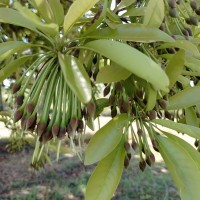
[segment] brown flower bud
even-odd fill
[[[124,144],[124,147],[127,153],[128,152],[130,151],[130,145],[127,140]]]
[[[45,123],[41,122],[39,122],[37,126],[37,127],[36,131],[39,136],[41,136],[44,131],[46,130],[47,126]]]
[[[198,26],[198,18],[194,16],[191,16],[190,19],[191,24],[195,26]]]
[[[19,95],[21,96],[17,96],[15,100],[15,101],[17,105],[17,106],[21,106],[23,104],[24,96],[25,95]]]
[[[169,11],[169,15],[173,18],[175,18],[179,15],[178,14],[175,8],[171,8]]]
[[[104,97],[108,95],[110,92],[110,85],[109,85],[105,87],[103,91],[103,95]]]
[[[60,126],[58,124],[54,124],[52,127],[52,131],[51,129],[53,135],[57,137],[59,133],[60,129]]]
[[[111,111],[111,116],[113,119],[116,115],[117,117],[117,109],[115,108],[114,107]]]
[[[195,0],[191,0],[193,1],[190,1],[190,5],[191,7],[194,11],[197,10],[198,6],[198,4]]]
[[[168,4],[171,8],[175,8],[176,6],[176,1],[174,0],[168,0]]]
[[[13,119],[14,123],[18,121],[22,118],[23,114],[24,114],[22,109],[18,109],[14,114],[14,121]]]
[[[86,106],[87,108],[87,112],[90,117],[94,117],[95,111],[96,110],[96,106],[93,102],[89,102]],[[73,127],[72,126],[72,128],[73,128]]]
[[[21,86],[21,84],[16,83],[13,85],[12,92],[14,94],[20,90]]]
[[[163,99],[159,99],[161,100],[158,100],[158,104],[159,104],[161,108],[166,109],[168,104],[169,103],[165,100]]]
[[[129,165],[129,159],[126,157],[125,156],[124,163],[124,167],[127,169]]]
[[[27,112],[31,114],[32,114],[35,108],[35,107],[34,103],[28,103],[27,106]]]
[[[139,162],[139,167],[142,172],[145,170],[146,166],[146,162],[143,160]]]
[[[138,146],[135,140],[132,140],[132,142],[131,146],[133,150],[136,150]]]
[[[148,115],[149,119],[152,120],[156,118],[157,116],[157,112],[154,110],[150,111],[149,110]]]
[[[66,127],[61,127],[59,128],[59,132],[57,136],[60,140],[61,139],[64,138],[66,134]]]

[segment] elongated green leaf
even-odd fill
[[[0,22],[5,23],[11,24],[27,28],[31,30],[36,30],[36,26],[35,28],[34,24],[30,23],[30,21],[21,15],[18,11],[8,8],[0,8]]]
[[[23,64],[31,57],[29,56],[25,56],[21,57],[17,59],[12,62],[11,62],[5,66],[5,67],[0,70],[0,82],[1,82],[6,78],[8,77],[13,73]]]
[[[30,47],[31,45],[32,44],[22,42],[20,41],[10,41],[8,42],[0,43],[0,61],[4,60],[7,57],[11,55],[16,52],[25,50],[26,49]]]
[[[108,40],[96,40],[86,44],[85,47],[86,47],[103,55],[107,57],[118,64],[136,75],[149,82],[156,88],[162,89],[164,91],[168,91],[168,87],[169,83],[168,77],[158,64],[157,64],[151,59],[134,48],[131,47],[127,45],[116,41]]]
[[[110,200],[118,185],[120,180],[121,174],[122,176],[124,162],[125,154],[123,139],[122,140],[118,146],[106,157],[101,161],[98,164],[90,178],[86,188],[85,200]]]
[[[198,104],[200,101],[200,86],[196,86],[194,87],[190,87],[186,88],[180,92],[179,92],[173,96],[172,95],[169,99],[169,103],[167,107],[168,110],[170,110],[184,108],[189,107]]]
[[[165,14],[164,8],[165,6],[163,0],[150,0],[148,3],[147,8],[146,6],[145,12],[143,24],[148,26],[149,27],[153,27],[157,28],[160,27],[161,24],[164,18]]]
[[[38,10],[40,14],[47,23],[49,23],[53,21],[53,13],[49,4],[47,0],[30,0],[35,3],[33,4],[36,5],[36,9]]]
[[[145,12],[146,7],[141,7],[137,8],[133,7],[130,7],[126,10],[128,11],[121,15],[122,17],[127,16],[142,16],[146,13]]]
[[[137,0],[120,0],[122,1],[118,4],[117,9],[117,10],[128,7],[129,6],[135,2]]]
[[[180,123],[174,122],[170,120],[158,119],[154,119],[153,122],[160,125],[171,129],[188,135],[195,138],[200,139],[200,128],[193,126]]]
[[[184,146],[180,143],[173,140],[171,138],[159,137],[158,139],[160,152],[175,182],[179,190],[180,194],[182,200],[197,199],[199,199],[200,193],[199,186],[200,173],[199,166],[194,159],[195,158],[197,157],[196,151],[191,147],[184,145]]]
[[[148,84],[148,89],[147,100],[146,111],[149,111],[153,110],[154,106],[155,107],[156,104],[157,92],[151,87],[152,86]]]
[[[189,41],[185,40],[176,40],[175,42],[171,43],[166,43],[158,47],[158,49],[168,48],[172,47],[176,47],[184,50],[190,54],[194,55],[194,56],[199,58],[200,56],[200,54],[198,48],[193,44]]]
[[[83,16],[85,12],[86,12],[94,6],[99,0],[77,0],[73,2],[73,3],[70,7],[65,17],[64,22],[64,34],[66,34],[69,29],[74,25],[79,18]]]
[[[169,88],[172,88],[175,83],[178,79],[178,78],[182,71],[184,66],[185,58],[184,60],[185,56],[185,52],[182,50],[183,51],[178,51],[172,58],[169,62],[166,68],[166,74],[168,75],[170,83],[169,86]]]
[[[91,99],[92,94],[90,81],[88,75],[83,66],[81,62],[75,57],[68,55],[64,55],[59,52],[58,55],[60,66],[62,71],[64,75],[65,80],[71,89],[76,95],[80,100],[80,101],[84,103],[88,103]]]
[[[140,26],[136,24],[125,24],[121,25],[116,25],[115,29],[113,29],[109,27],[103,28],[99,30],[96,30],[83,37],[89,38],[102,39],[108,39],[110,38],[118,40],[132,41],[139,42],[148,43],[157,41],[174,42],[174,39],[170,36],[164,32],[156,28],[153,28]]]
[[[64,19],[64,10],[63,6],[60,2],[60,0],[48,0],[50,6],[54,16],[54,22],[61,26],[62,26]]]
[[[38,29],[43,32],[49,35],[54,36],[58,34],[58,25],[54,23],[51,23],[47,24],[42,22],[38,16],[27,8],[23,6],[18,2],[14,2],[14,8],[18,10],[23,17],[29,21],[29,23],[32,23],[35,28]]]
[[[186,122],[187,124],[192,126],[199,127],[199,121],[197,117],[195,109],[192,107],[188,107],[190,108],[186,108],[185,111]]]
[[[185,59],[185,65],[193,71],[197,71],[196,72],[200,73],[200,60],[195,58],[191,56],[187,56],[186,54]]]
[[[86,150],[84,163],[85,165],[89,165],[99,161],[106,157],[106,156],[114,150],[119,143],[122,137],[123,133],[123,128],[125,124],[129,121],[128,115],[126,114],[121,114],[114,118],[110,121],[104,126],[96,132],[96,133],[91,139]]]
[[[127,78],[131,75],[131,72],[118,65],[115,63],[111,64],[113,65],[108,66],[104,66],[104,67],[100,69],[99,73],[97,74],[96,81],[98,83],[106,83],[117,82],[121,80],[123,80]]]
[[[191,154],[193,159],[195,162],[197,167],[200,169],[200,158],[199,154],[200,155],[198,151],[195,150],[194,152],[194,147],[190,144],[184,140],[172,134],[170,134],[166,132],[164,132],[165,135],[176,143],[181,145],[183,148],[187,149],[187,151]]]

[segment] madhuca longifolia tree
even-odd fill
[[[37,169],[41,167],[49,160],[48,152],[51,147],[50,143],[56,141],[58,146],[57,159],[62,139],[68,138],[73,149],[85,165],[98,163],[88,182],[85,195],[85,200],[109,200],[115,192],[124,168],[127,168],[134,151],[139,150],[139,168],[144,172],[146,165],[151,166],[155,161],[154,152],[158,151],[165,161],[183,200],[197,200],[200,196],[200,151],[200,84],[199,80],[200,70],[199,34],[200,0],[74,0],[69,1],[59,0],[0,0],[0,81],[7,79],[13,82],[12,88],[6,90],[13,92],[9,99],[10,111],[1,113],[1,120],[10,117],[9,124],[19,128],[21,137],[31,134],[35,139],[35,148],[31,163],[32,167]],[[110,110],[112,119],[104,126],[97,130],[88,143],[86,150],[83,148],[85,127],[93,128],[93,121],[98,118],[107,106]],[[190,145],[175,134],[170,133],[169,129],[194,138],[194,146]],[[99,83],[103,88],[103,98],[99,97]]]

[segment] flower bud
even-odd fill
[[[116,108],[112,108],[111,112],[111,116],[113,119],[116,115],[117,117],[117,109]]]
[[[124,147],[127,153],[128,152],[130,151],[130,145],[127,140],[124,144]]]
[[[21,106],[23,103],[24,99],[24,95],[20,95],[16,97],[15,101],[17,105],[17,106]]]
[[[14,94],[20,90],[21,86],[21,84],[16,83],[13,85],[12,92]]]
[[[175,8],[171,8],[169,11],[169,15],[173,18],[175,18],[179,15],[178,14]]]
[[[61,139],[64,138],[66,134],[66,128],[65,127],[61,127],[59,128],[59,132],[57,136],[60,140]]]
[[[78,119],[76,117],[72,117],[70,121],[70,125],[73,131],[75,132],[78,126]]]
[[[124,163],[124,167],[127,169],[129,165],[129,159],[126,157],[125,156]]]
[[[191,0],[193,1],[190,1],[190,5],[191,7],[194,11],[197,10],[198,6],[198,4],[195,0]]]
[[[148,115],[149,119],[152,120],[156,118],[157,116],[157,112],[154,110],[150,111],[149,110]]]
[[[103,91],[103,95],[104,97],[108,95],[110,92],[110,85],[109,85],[105,87]]]
[[[191,16],[190,19],[191,24],[195,26],[198,26],[198,21],[197,17],[193,16]]]
[[[18,109],[14,114],[14,121],[13,119],[14,123],[15,123],[21,119],[24,113],[22,109]]]
[[[169,103],[165,100],[163,99],[159,99],[161,100],[158,100],[158,104],[159,104],[161,108],[166,109],[168,104]]]
[[[93,102],[89,102],[86,106],[87,108],[87,112],[89,116],[90,117],[94,117],[95,112],[96,108],[96,106]],[[73,128],[73,127],[72,126],[72,128]]]
[[[132,140],[132,142],[131,146],[133,150],[136,150],[138,146],[135,140]]]
[[[79,119],[78,121],[77,132],[79,133],[83,132],[84,127],[84,123],[82,119]]]
[[[51,129],[53,135],[57,137],[59,133],[60,129],[60,126],[58,124],[54,124],[52,127],[52,131]]]
[[[142,172],[145,170],[146,166],[146,162],[143,160],[139,162],[139,167]]]
[[[46,130],[47,126],[45,123],[41,122],[39,122],[37,126],[37,127],[36,131],[39,136],[41,136],[45,130]]]
[[[176,1],[174,0],[168,0],[168,4],[171,8],[175,8],[176,6]]]
[[[28,103],[27,106],[27,112],[31,114],[32,114],[35,108],[35,107],[34,103]]]

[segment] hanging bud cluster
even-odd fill
[[[186,1],[182,0],[167,0],[169,1],[165,1],[165,6],[168,11],[168,19],[163,21],[163,22],[160,27],[161,30],[166,31],[173,36],[174,35],[181,35],[185,37],[187,39],[191,36],[193,35],[193,26],[198,26],[199,23],[200,9],[198,2],[195,0]],[[170,26],[170,23],[174,23],[173,27]],[[176,28],[176,29],[173,28],[177,27]]]
[[[59,140],[65,137],[66,135],[73,140],[82,132],[84,127],[83,114],[81,106],[81,102],[79,100],[69,87],[65,81],[57,60],[57,57],[50,54],[46,54],[40,57],[34,62],[14,85],[12,90],[15,98],[15,103],[14,122],[21,121],[21,128],[26,131],[36,132],[39,142],[43,145],[52,139],[53,137],[59,139]],[[87,105],[87,115],[93,115],[95,108],[91,103]]]

